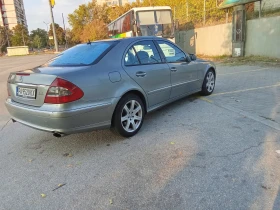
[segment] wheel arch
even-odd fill
[[[129,90],[122,95],[119,99],[115,107],[111,120],[111,124],[113,127],[113,120],[115,116],[116,109],[121,99],[127,95],[132,94],[137,95],[142,101],[144,105],[145,113],[146,115],[148,108],[148,102],[145,95],[144,94],[144,93],[139,90],[135,89],[130,89],[132,90]]]
[[[209,66],[207,70],[208,73],[209,70],[213,70],[215,78],[216,80],[216,70],[213,66]]]

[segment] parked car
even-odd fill
[[[11,73],[8,79],[8,97],[6,101],[6,106],[13,120],[36,129],[52,132],[54,136],[59,137],[70,134],[111,127],[121,135],[127,137],[133,136],[140,130],[146,114],[171,102],[199,91],[203,95],[209,95],[214,91],[216,74],[215,66],[212,62],[196,59],[195,55],[187,54],[175,44],[163,38],[151,37],[134,37],[124,39],[96,41],[78,45],[67,50],[40,66],[33,69]]]

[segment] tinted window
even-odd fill
[[[118,20],[115,22],[114,29],[115,35],[120,33],[121,26],[121,22],[122,21]]]
[[[124,17],[122,17],[122,19],[121,17],[119,21],[120,23],[120,28],[119,32],[122,33],[124,31],[122,31],[124,19]]]
[[[108,26],[108,33],[109,37],[113,36],[113,26],[115,25],[112,24]]]
[[[115,42],[99,42],[97,43],[85,44],[81,44],[71,48],[63,52],[56,57],[46,63],[44,66],[79,66],[92,64],[94,62]]]
[[[136,52],[136,54],[141,64],[147,64],[160,63],[162,62],[159,54],[153,42],[151,41],[142,41],[137,43],[133,46]]]
[[[186,56],[184,52],[183,52],[178,48],[174,45],[170,43],[163,41],[157,41],[157,42],[162,50],[164,54],[167,61],[168,62],[170,63],[175,62],[179,62],[186,61]]]
[[[136,65],[140,64],[135,52],[134,48],[132,46],[128,51],[125,56],[125,65],[127,66],[132,65]]]

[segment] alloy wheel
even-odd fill
[[[128,132],[132,132],[136,131],[141,124],[143,116],[143,111],[141,105],[135,100],[130,100],[132,101],[128,101],[124,106],[122,110],[121,117],[121,123],[123,128]]]
[[[209,71],[206,78],[207,81],[206,86],[208,92],[210,93],[214,90],[215,84],[215,77],[213,73],[214,72]]]

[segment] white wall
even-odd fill
[[[18,46],[16,47],[7,47],[8,56],[12,56],[23,55],[28,55],[29,53],[29,51],[28,46]]]
[[[191,30],[187,31],[181,31],[176,33],[176,43],[184,50],[189,53],[202,54],[212,56],[228,55],[232,55],[232,24],[223,24],[219,25]],[[263,18],[252,20],[247,21],[246,26],[246,35],[245,52],[245,56],[256,55],[271,57],[280,58],[280,16],[276,16],[278,17]]]
[[[213,26],[186,31],[183,31],[176,34],[176,43],[181,47],[187,52],[189,53],[202,54],[212,56],[227,55],[231,55],[232,51],[232,46],[231,42],[232,38],[232,23],[228,24],[224,24]]]
[[[245,48],[245,54],[246,56],[253,55],[257,55],[271,57],[275,57],[280,58],[280,16],[276,17],[264,18],[252,20],[247,21],[247,34]]]

